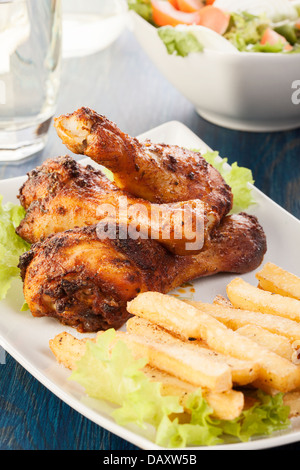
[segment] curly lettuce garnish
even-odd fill
[[[273,397],[268,395],[261,391],[253,392],[254,404],[250,409],[243,411],[239,417],[234,420],[228,421],[219,420],[212,418],[212,410],[203,397],[200,389],[190,394],[185,404],[185,411],[175,396],[162,396],[160,390],[161,384],[157,382],[151,382],[141,369],[146,365],[146,360],[134,358],[127,345],[121,340],[115,341],[116,333],[113,328],[98,336],[96,342],[88,342],[84,356],[77,363],[77,367],[71,374],[70,379],[79,383],[83,386],[88,396],[94,399],[105,400],[116,405],[112,415],[116,422],[121,425],[134,424],[147,430],[151,424],[155,431],[155,444],[167,448],[181,448],[195,445],[204,446],[220,444],[228,439],[238,441],[246,442],[253,436],[266,436],[278,430],[286,429],[290,424],[289,417],[289,407],[283,405],[283,395],[279,393]]]
[[[20,255],[29,249],[29,244],[16,234],[15,229],[26,214],[24,208],[19,205],[8,203],[3,206],[2,201],[3,197],[0,195],[0,300],[4,299],[11,285],[12,280],[20,277],[20,272],[18,266]]]
[[[253,196],[253,190],[252,186],[254,182],[251,170],[247,168],[238,166],[236,162],[230,166],[227,164],[228,160],[227,158],[220,158],[218,152],[210,151],[212,152],[203,153],[202,155],[208,163],[218,170],[228,185],[231,187],[233,195],[233,205],[232,212],[237,213],[248,208],[256,202]]]

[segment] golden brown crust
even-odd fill
[[[206,242],[203,249],[199,254],[189,257],[180,257],[186,260],[183,266],[178,269],[171,286],[170,290],[186,282],[197,278],[209,276],[219,273],[227,273],[244,274],[255,270],[262,262],[267,249],[267,243],[264,231],[256,217],[245,213],[241,213],[227,216],[223,219],[219,227],[214,231]]]
[[[74,113],[61,116],[55,119],[55,126],[58,134],[64,143],[72,152],[85,155],[108,168],[114,173],[115,182],[120,188],[125,189],[134,195],[158,203],[166,203],[198,199],[207,203],[221,218],[231,210],[233,199],[231,189],[225,182],[220,173],[207,163],[201,154],[178,146],[161,144],[154,144],[149,141],[142,143],[124,133],[113,123],[103,116],[88,108],[81,108]]]
[[[126,302],[134,297],[140,292],[153,288],[159,291],[164,290],[163,286],[168,274],[168,264],[174,265],[174,257],[157,243],[146,240],[114,240],[108,239],[100,241],[97,236],[96,225],[84,228],[71,230],[51,236],[43,242],[33,245],[30,251],[21,256],[19,265],[24,285],[24,295],[31,311],[34,316],[49,316],[58,318],[64,323],[78,328],[82,331],[95,331],[112,327],[117,328],[123,324],[129,316],[126,310]]]
[[[255,217],[242,214],[237,216],[229,216],[225,218],[220,227],[206,244],[204,249],[198,256],[174,256],[158,243],[152,240],[111,239],[99,240],[95,226],[71,230],[51,236],[43,242],[33,245],[30,251],[22,256],[19,264],[24,284],[24,295],[33,316],[49,316],[57,318],[64,323],[78,328],[82,331],[95,331],[111,327],[118,328],[126,321],[129,316],[125,305],[140,292],[155,291],[166,293],[179,286],[185,281],[222,272],[243,273],[256,268],[261,262],[266,249],[265,236]]]
[[[79,226],[90,225],[96,222],[96,211],[99,204],[104,201],[109,202],[123,193],[100,171],[95,169],[89,165],[85,167],[67,155],[53,159],[48,159],[39,167],[28,173],[28,179],[19,190],[19,199],[21,204],[27,211],[26,215],[16,230],[17,234],[30,243],[35,243],[55,233]]]
[[[92,225],[109,217],[110,221],[130,225],[136,224],[144,235],[150,238],[154,232],[158,240],[172,252],[182,255],[190,255],[201,251],[204,240],[220,221],[206,204],[195,201],[182,201],[175,203],[157,205],[136,197],[120,189],[104,175],[99,171],[90,166],[83,166],[68,156],[48,160],[39,167],[28,174],[28,179],[20,189],[19,198],[22,205],[27,211],[26,215],[16,230],[19,236],[31,244],[43,240],[52,234],[64,231],[72,228]],[[192,222],[191,231],[185,230],[181,238],[175,237],[176,222],[180,214],[184,218],[190,214]],[[128,211],[119,211],[121,198],[126,198]],[[195,242],[196,238],[199,242],[193,250],[188,249],[187,243]],[[160,210],[160,217],[156,219],[150,215],[156,210]],[[164,229],[168,223],[170,227],[170,236],[166,237]],[[130,214],[134,213],[134,220],[130,220]],[[195,226],[198,220],[202,225]],[[136,211],[140,208],[142,209],[137,215]]]

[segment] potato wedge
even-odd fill
[[[256,275],[259,282],[259,287],[264,290],[277,294],[284,296],[290,297],[295,299],[300,300],[300,278],[297,276],[287,271],[272,263],[268,262],[263,267]]]
[[[248,384],[254,381],[258,376],[259,367],[258,364],[252,361],[246,361],[224,355],[211,350],[207,346],[202,340],[185,340],[183,341],[177,337],[175,337],[162,328],[142,318],[137,317],[133,317],[127,321],[126,327],[128,332],[138,335],[163,344],[175,344],[185,349],[190,348],[191,352],[197,352],[205,357],[211,358],[213,361],[226,364],[231,368],[232,378],[233,383],[240,386]]]
[[[280,316],[295,321],[300,322],[300,301],[293,298],[287,297],[277,294],[273,294],[270,292],[265,291],[248,283],[240,278],[236,278],[227,285],[227,294],[230,301],[235,308],[240,308],[246,310],[255,311]]]
[[[129,313],[139,316],[159,325],[164,328],[181,335],[186,339],[192,337],[206,341],[210,348],[220,353],[241,359],[256,362],[260,365],[259,376],[260,380],[280,391],[285,392],[295,389],[300,385],[300,369],[289,361],[262,347],[248,338],[242,336],[227,327],[206,312],[171,296],[153,292],[146,292],[139,295],[126,305]]]

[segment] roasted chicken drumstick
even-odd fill
[[[106,118],[87,108],[82,108],[71,114],[63,115],[55,119],[55,126],[58,134],[62,141],[73,153],[85,155],[112,171],[115,182],[118,186],[134,195],[158,204],[199,199],[204,202],[216,212],[220,219],[231,211],[233,199],[231,189],[225,182],[219,172],[206,162],[200,153],[194,152],[180,147],[161,144],[153,144],[148,141],[141,143],[136,139],[124,133],[113,123]]]
[[[19,198],[21,205],[28,211],[16,231],[25,240],[30,243],[35,243],[44,239],[51,234],[64,231],[76,227],[81,227],[95,224],[101,222],[114,221],[132,232],[135,226],[144,238],[155,238],[172,252],[181,255],[190,255],[201,251],[204,241],[209,235],[212,229],[219,224],[219,219],[215,211],[201,201],[182,201],[166,204],[154,204],[120,189],[101,172],[90,166],[84,167],[68,156],[48,160],[28,174],[28,179],[19,190]],[[184,223],[190,217],[191,224]]]
[[[245,214],[226,216],[207,242],[200,254],[191,256],[178,256],[171,253],[155,240],[110,239],[98,240],[96,225],[71,230],[52,235],[42,242],[33,245],[30,250],[21,256],[19,264],[24,285],[24,296],[33,315],[54,317],[66,324],[77,328],[81,331],[96,331],[111,327],[118,328],[126,321],[129,316],[125,305],[140,292],[151,290],[166,293],[185,282],[199,277],[212,275],[221,272],[246,273],[259,266],[266,250],[266,241],[264,233],[256,218]]]

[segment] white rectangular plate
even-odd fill
[[[68,381],[70,372],[57,363],[49,348],[49,340],[62,331],[67,331],[76,336],[81,336],[76,330],[64,326],[52,318],[35,318],[28,312],[21,312],[20,307],[23,301],[21,282],[16,282],[10,290],[6,300],[1,302],[0,328],[0,345],[37,379],[56,395],[70,406],[95,423],[144,450],[156,450],[161,449],[152,442],[150,435],[138,428],[125,428],[116,424],[110,416],[109,412],[112,408],[107,404],[99,402],[96,407],[92,402],[86,401],[81,387],[75,383]],[[257,216],[265,231],[267,237],[268,249],[264,262],[271,261],[299,276],[299,259],[300,221],[288,213],[254,187],[254,195],[257,202],[248,212]],[[182,124],[176,121],[167,123],[139,136],[140,140],[149,139],[157,143],[175,144],[186,147],[205,150],[209,148],[195,134]],[[204,450],[260,449],[283,445],[300,440],[300,419],[293,419],[291,428],[270,437],[253,440],[247,443],[226,444],[215,447],[203,447]],[[217,293],[225,295],[226,284],[236,276],[224,274],[194,281],[195,292],[192,298],[206,302],[211,302]],[[22,183],[26,180],[26,176],[0,181],[0,192],[4,197],[4,202],[17,202],[16,196]],[[250,273],[242,277],[255,285],[255,273]],[[88,159],[83,159],[83,163],[92,162]],[[187,295],[191,295],[187,288]]]

